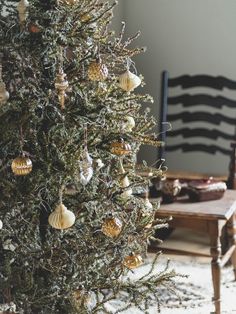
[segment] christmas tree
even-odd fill
[[[136,157],[141,144],[160,146],[160,143],[152,130],[156,122],[147,109],[142,111],[141,104],[152,101],[151,97],[134,92],[135,88],[143,84],[143,78],[137,74],[132,58],[144,50],[140,48],[130,48],[137,35],[125,39],[125,25],[118,36],[109,30],[115,3],[105,0],[23,0],[19,2],[0,0],[0,168],[0,228],[0,291],[0,309],[20,313],[108,313],[107,304],[110,300],[118,298],[120,292],[126,293],[127,304],[116,312],[121,312],[133,304],[146,311],[150,299],[159,301],[158,286],[163,284],[172,286],[175,273],[167,270],[152,276],[152,267],[147,275],[134,282],[124,278],[128,273],[142,264],[146,254],[148,242],[154,231],[162,222],[155,221],[154,216],[159,204],[151,204],[149,200],[136,195],[139,189],[146,187],[151,177],[162,177],[163,169],[159,166],[148,178],[142,175],[148,169],[145,162],[137,172]]]

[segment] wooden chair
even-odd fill
[[[167,176],[178,178],[198,178],[210,176],[214,176],[226,180],[228,173],[227,167],[232,151],[230,146],[231,142],[236,140],[235,128],[236,124],[236,82],[221,76],[215,77],[207,75],[197,75],[193,76],[185,75],[170,79],[168,71],[164,71],[162,75],[160,125],[160,139],[167,144],[158,151],[158,157],[167,159],[167,166],[171,168]],[[217,173],[204,173],[192,167],[192,171],[175,170],[171,164],[168,164],[168,158],[176,158],[177,155],[192,160],[197,152],[203,164],[205,159],[210,160],[220,158],[220,162],[224,159],[225,172],[219,176]],[[172,130],[166,132],[168,122],[172,124]],[[176,165],[182,161],[175,159]],[[235,94],[230,98],[227,93]],[[229,113],[225,114],[226,109]]]
[[[169,144],[167,141],[167,146],[159,151],[159,158],[166,157],[169,152],[173,152],[177,150],[182,150],[185,154],[199,150],[213,155],[217,152],[224,154],[229,161],[231,156],[230,176],[228,181],[231,188],[236,188],[235,163],[235,156],[236,144],[231,142],[235,139],[235,135],[227,133],[223,130],[211,129],[202,127],[193,129],[193,121],[199,121],[208,122],[213,125],[219,125],[222,119],[230,124],[236,124],[235,116],[227,118],[223,113],[219,111],[225,105],[236,108],[236,101],[222,96],[215,96],[204,94],[191,95],[185,93],[178,96],[168,97],[168,87],[182,86],[183,89],[195,86],[205,86],[219,90],[225,87],[232,89],[236,89],[236,81],[234,82],[222,77],[211,77],[206,75],[188,76],[185,75],[174,79],[170,79],[167,71],[163,72],[162,104],[161,115],[163,123],[161,129],[161,139],[166,142],[167,138],[170,133],[164,133],[165,122],[173,122],[180,119],[183,123],[179,129],[173,129],[171,138],[181,134],[184,140],[179,143]],[[211,264],[214,294],[213,300],[216,314],[221,314],[220,286],[221,276],[221,267],[231,258],[234,269],[235,279],[236,279],[236,190],[227,190],[222,198],[217,200],[195,203],[191,203],[188,198],[184,197],[171,204],[161,204],[161,208],[156,213],[156,218],[173,217],[173,219],[170,223],[170,228],[185,228],[191,231],[195,230],[205,233],[209,238],[209,250],[208,254],[202,254],[191,252],[191,254],[211,257]],[[222,255],[221,244],[221,238],[224,228],[227,232],[228,240],[228,247]],[[192,174],[184,172],[178,172],[178,176],[173,172],[168,176],[170,177],[191,179]],[[184,111],[172,114],[168,109],[172,105],[174,106],[180,103],[183,105]],[[177,248],[171,251],[165,247],[165,241],[161,248],[165,253],[165,249],[169,253],[188,254],[183,250],[180,252]],[[202,103],[208,108],[218,107],[217,113],[210,113],[202,109]],[[186,108],[198,106],[199,102],[201,105],[201,110],[188,112]],[[190,137],[198,138],[200,134],[201,139],[200,142],[191,143],[187,141]],[[213,143],[204,143],[203,138],[213,139]],[[223,144],[219,146],[217,139],[220,137],[224,139]],[[195,178],[202,178],[203,174],[195,174]],[[152,246],[149,251],[154,251],[159,248]],[[191,122],[189,126],[184,127],[184,122]],[[219,178],[226,180],[228,176]]]

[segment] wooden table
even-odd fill
[[[235,281],[236,279],[236,211],[236,190],[227,190],[222,198],[218,200],[204,202],[192,203],[185,199],[166,205],[163,204],[157,212],[155,217],[160,218],[171,216],[174,218],[170,223],[170,227],[176,228],[181,227],[204,232],[209,235],[210,241],[209,255],[211,258],[211,265],[214,294],[215,314],[221,314],[220,300],[221,296],[220,292],[221,272],[221,267],[231,258],[234,269]],[[229,247],[226,253],[222,255],[221,245],[220,236],[221,238],[222,228],[226,225],[230,243]]]

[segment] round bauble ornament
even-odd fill
[[[32,160],[31,162],[30,158],[23,156],[19,156],[12,161],[11,168],[14,174],[18,176],[22,176],[27,175],[32,171]]]
[[[122,127],[122,131],[125,132],[132,132],[132,131],[135,126],[135,122],[134,118],[130,116],[126,116],[124,119],[124,121]]]
[[[116,155],[118,156],[122,156],[130,154],[132,152],[130,144],[126,143],[123,139],[119,139],[121,140],[113,142],[111,144],[111,153]]]
[[[73,212],[69,210],[61,203],[56,208],[49,216],[48,221],[51,226],[56,229],[62,229],[60,230],[66,229],[72,226],[75,222],[75,216]]]
[[[3,223],[1,219],[0,221],[0,231],[2,229],[3,225]]]
[[[40,27],[36,24],[31,22],[30,24],[29,22],[28,29],[30,33],[32,33],[37,34],[35,33],[40,33],[41,31]]]
[[[90,64],[88,68],[88,78],[93,81],[103,81],[107,78],[108,74],[108,70],[105,64],[101,63],[102,62],[95,61]]]
[[[128,70],[127,71],[120,75],[119,78],[119,86],[124,90],[128,92],[132,91],[141,84],[141,79],[139,77]]]
[[[143,263],[143,262],[142,258],[140,254],[136,254],[132,252],[131,254],[125,257],[123,261],[123,265],[129,269],[134,269],[142,265]]]
[[[102,225],[102,229],[101,229],[104,234],[109,237],[113,238],[117,237],[120,233],[122,229],[122,224],[121,220],[116,217],[114,217],[111,215],[109,215],[104,221]]]

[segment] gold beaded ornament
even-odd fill
[[[116,217],[114,217],[111,215],[109,215],[109,217],[105,219],[102,225],[102,233],[111,238],[113,238],[117,237],[120,233],[122,229],[122,224],[121,220]]]
[[[143,262],[142,258],[140,254],[136,254],[132,252],[132,253],[124,258],[123,265],[129,269],[134,269],[142,265],[143,263]]]
[[[92,81],[103,81],[107,78],[108,74],[108,70],[106,66],[106,65],[99,61],[95,61],[91,63],[88,68],[88,78]]]
[[[122,138],[121,140],[113,142],[112,144],[111,142],[111,153],[116,155],[118,156],[122,156],[130,154],[132,152],[130,144],[125,142]]]
[[[18,176],[22,176],[27,175],[32,171],[32,162],[30,158],[23,156],[19,156],[12,161],[11,168],[14,174]]]

